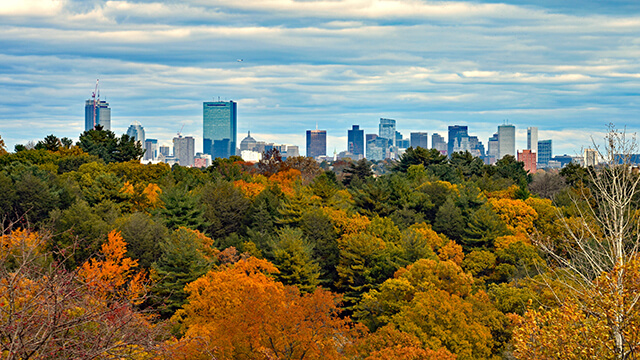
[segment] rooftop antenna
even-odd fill
[[[95,88],[93,93],[92,91],[93,107],[93,129],[95,129],[96,123],[96,116],[97,100],[99,103],[99,94],[98,90],[99,78],[98,80],[97,78]],[[96,99],[96,95],[97,93],[97,97]]]

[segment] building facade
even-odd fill
[[[237,140],[237,103],[233,101],[220,101],[216,102],[203,102],[203,153],[211,155],[214,158],[228,158],[236,154]]]
[[[326,130],[307,130],[306,135],[306,156],[309,157],[316,158],[322,156],[326,156]]]
[[[428,133],[426,132],[413,132],[415,133],[410,133],[410,146],[414,148],[421,147],[425,149],[428,149]]]
[[[146,160],[156,160],[158,156],[158,140],[156,139],[146,139],[144,143],[145,153],[143,159]]]
[[[552,140],[539,140],[538,143],[538,168],[543,168],[548,167],[550,162],[552,158]]]
[[[498,156],[497,161],[507,155],[516,156],[515,141],[515,130],[516,130],[514,125],[505,124],[498,126]]]
[[[102,126],[104,130],[111,130],[111,110],[107,101],[97,100],[95,104],[95,124],[94,124],[94,100],[87,100],[85,103],[85,131],[93,129],[95,125],[100,125]]]
[[[348,131],[348,136],[347,151],[355,156],[359,159],[364,157],[365,153],[364,130],[360,130],[359,125],[352,125],[352,129]]]
[[[134,121],[129,127],[126,134],[137,142],[143,147],[145,146],[145,133],[144,129],[141,124],[137,121]]]
[[[528,128],[527,129],[527,149],[531,150],[532,152],[536,154],[536,158],[537,158],[538,152],[538,128],[536,127],[530,127]]]
[[[447,143],[443,137],[437,133],[432,134],[432,142],[431,140],[432,148],[438,150],[441,154],[445,155],[449,154],[448,153],[447,147],[448,147]]]
[[[517,154],[517,161],[520,161],[524,163],[524,170],[529,172],[532,173],[536,172],[537,168],[536,158],[536,154],[531,151],[532,150],[527,149],[526,150],[518,151]]]
[[[194,166],[195,148],[195,141],[193,137],[184,137],[181,135],[173,138],[173,155],[181,166]]]
[[[455,152],[464,151],[465,147],[468,148],[468,126],[463,126],[456,125],[448,127],[448,134],[447,155],[450,156]]]

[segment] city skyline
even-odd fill
[[[144,124],[148,136],[168,143],[179,130],[196,138],[196,149],[202,149],[201,101],[212,98],[235,99],[243,107],[238,116],[238,133],[249,132],[266,141],[304,144],[305,131],[319,123],[327,132],[327,152],[346,150],[347,128],[356,123],[368,133],[374,132],[380,118],[396,119],[401,133],[422,132],[446,134],[448,125],[463,125],[484,142],[495,132],[496,125],[506,120],[516,126],[516,148],[525,149],[527,127],[539,127],[539,139],[553,139],[554,154],[581,154],[581,148],[591,146],[590,136],[601,139],[609,122],[633,132],[640,130],[640,103],[634,100],[640,92],[637,34],[640,30],[640,3],[631,0],[554,2],[549,0],[466,1],[382,0],[367,2],[352,0],[282,1],[265,3],[253,0],[240,3],[222,0],[210,4],[194,0],[180,2],[33,0],[0,3],[0,134],[9,148],[51,135],[76,139],[85,127],[79,104],[89,98],[99,77],[101,100],[109,102],[112,112],[112,130],[121,135],[134,120]]]

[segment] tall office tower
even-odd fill
[[[144,129],[141,124],[137,121],[134,121],[129,127],[126,134],[137,142],[139,142],[141,146],[145,147],[145,133]]]
[[[517,161],[520,161],[524,163],[524,170],[529,172],[532,173],[536,172],[537,169],[536,154],[531,151],[532,150],[527,149],[526,150],[518,151],[517,154]]]
[[[447,153],[447,147],[448,147],[447,143],[443,137],[437,133],[432,134],[432,148],[438,150],[441,154],[446,155]]]
[[[396,145],[396,120],[392,119],[380,118],[379,131],[378,137],[383,138],[389,140],[389,145],[395,147]]]
[[[584,164],[585,167],[594,166],[598,164],[598,154],[596,150],[594,149],[589,148],[585,149],[583,154]]]
[[[158,143],[157,139],[146,139],[144,143],[145,152],[144,156],[144,160],[154,160],[157,158],[158,154]]]
[[[465,141],[468,147],[468,126],[462,126],[456,125],[448,127],[448,141],[447,154],[450,156],[455,152],[459,151],[464,148]]]
[[[515,126],[506,124],[498,126],[498,155],[497,160],[501,159],[506,155],[516,156],[515,143]]]
[[[495,135],[494,133],[490,139],[489,137],[488,143],[487,156],[492,157],[494,157],[494,159],[497,159],[499,154],[499,144],[498,146],[499,140],[498,135],[496,132]]]
[[[424,132],[413,132],[415,133],[410,133],[410,146],[414,148],[421,147],[425,149],[428,149],[428,133]]]
[[[528,128],[527,129],[527,149],[531,150],[532,152],[536,154],[536,159],[537,161],[538,149],[538,128],[536,127],[530,127]]]
[[[363,158],[365,153],[364,130],[359,129],[359,125],[352,125],[352,129],[348,131],[348,138],[347,151],[359,158]]]
[[[237,134],[237,103],[233,101],[226,102],[222,101],[216,102],[203,102],[203,153],[211,155],[214,158],[228,158],[236,154]]]
[[[181,135],[177,135],[179,136],[173,138],[174,157],[178,160],[178,163],[182,166],[194,166],[195,146],[195,141],[193,137],[184,137]]]
[[[171,150],[170,146],[162,145],[160,146],[159,147],[159,153],[166,157],[166,156],[170,156]]]
[[[100,100],[96,100],[95,107],[95,125],[101,125],[104,130],[111,130],[111,109],[109,108],[109,104],[105,101]],[[94,128],[94,100],[87,100],[85,103],[85,132]]]
[[[479,140],[477,136],[469,136],[469,151],[473,156],[477,157],[481,157],[485,155],[485,151],[483,143]]]
[[[552,140],[539,140],[538,143],[538,154],[537,159],[538,168],[543,168],[548,166],[551,160],[552,156]]]
[[[309,157],[316,158],[320,156],[326,156],[326,130],[307,130],[306,135],[306,156]]]

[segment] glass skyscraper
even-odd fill
[[[96,113],[95,116],[95,125],[101,125],[104,130],[111,130],[111,109],[109,108],[109,104],[105,101],[97,100],[95,106]],[[85,103],[85,132],[94,128],[94,100],[87,100]]]
[[[538,168],[543,168],[548,166],[550,161],[552,157],[552,140],[539,140],[538,143]]]
[[[354,155],[364,157],[365,153],[364,140],[364,130],[360,130],[359,125],[352,125],[352,129],[348,131],[348,142],[347,151]]]
[[[307,130],[306,135],[306,156],[309,157],[316,158],[320,156],[326,156],[326,130]]]
[[[203,102],[203,153],[211,155],[214,158],[227,158],[236,154],[237,132],[237,103],[233,101],[225,102],[217,101],[219,102]]]
[[[468,150],[468,126],[453,125],[448,127],[448,142],[447,153],[450,157],[454,152]]]
[[[410,133],[410,146],[414,148],[420,147],[424,149],[428,149],[428,133],[426,132],[412,132],[414,133]]]
[[[141,124],[137,121],[134,121],[130,126],[127,131],[127,135],[134,139],[135,141],[139,142],[142,147],[146,146],[145,145],[145,133],[144,129]]]
[[[498,159],[502,159],[504,156],[509,155],[516,156],[515,145],[515,126],[506,124],[498,126]]]

